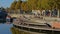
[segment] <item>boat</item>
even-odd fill
[[[51,18],[49,17],[49,19],[48,20],[44,16],[43,19],[40,18],[35,18],[33,17],[33,18],[31,18],[30,17],[26,19],[26,18],[20,16],[20,18],[18,18],[13,22],[13,25],[15,28],[22,29],[22,30],[32,31],[32,32],[42,32],[42,33],[47,33],[47,32],[50,32],[51,33],[55,32],[55,33],[59,33],[60,32],[60,28],[59,28],[60,26],[57,25],[57,26],[55,26],[56,24],[54,24],[55,21],[57,23],[58,21],[54,20],[58,18],[54,18],[54,19],[50,20]],[[30,18],[30,19],[29,19]],[[60,24],[59,24],[60,25]],[[58,26],[58,27],[57,26]]]
[[[6,21],[7,12],[5,11],[0,9],[0,23],[5,23]]]

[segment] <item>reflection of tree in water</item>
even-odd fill
[[[17,29],[13,27],[11,28],[12,34],[38,34],[36,33],[34,33],[22,31]],[[40,34],[59,34],[60,32],[59,33],[55,32],[51,31],[53,32],[49,32],[49,31],[46,33],[38,33]]]
[[[17,29],[13,27],[11,28],[12,34],[31,34],[31,33],[20,31]]]

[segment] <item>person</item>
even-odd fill
[[[58,10],[57,9],[53,9],[52,14],[53,16],[57,16],[58,12]]]
[[[45,14],[47,15],[45,16],[49,16],[50,14],[49,10],[46,10]]]
[[[42,16],[46,15],[45,14],[45,10],[42,10]]]
[[[6,18],[6,22],[10,23],[10,17],[9,14]]]

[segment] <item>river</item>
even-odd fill
[[[12,24],[0,24],[0,34],[12,34],[11,30],[10,29],[12,26]]]
[[[21,31],[22,30],[19,31],[18,29],[14,28],[12,24],[0,24],[0,34],[33,34],[33,33]],[[36,33],[35,32],[35,34],[36,34]]]
[[[30,31],[21,30],[14,27],[13,27],[13,24],[0,24],[0,34],[48,34],[48,33],[36,33],[36,32],[30,32]],[[59,34],[59,33],[54,33],[54,34]],[[49,34],[51,34],[50,32]],[[52,33],[53,34],[53,33]]]

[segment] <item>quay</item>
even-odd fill
[[[26,30],[27,31],[37,32],[39,33],[42,32],[42,33],[50,33],[51,34],[51,33],[55,33],[56,34],[58,33],[59,34],[60,31],[60,29],[57,29],[57,28],[53,28],[52,27],[48,25],[49,23],[48,21],[52,22],[52,20],[51,21],[50,20],[47,21],[47,20],[43,20],[38,18],[31,18],[29,19],[28,18],[26,19],[26,18],[21,17],[19,18],[13,22],[13,25],[15,28],[22,29],[22,30]],[[46,24],[47,22],[48,24]],[[20,21],[20,20],[22,20]],[[21,19],[20,18],[21,18]],[[55,20],[55,19],[54,20]]]

